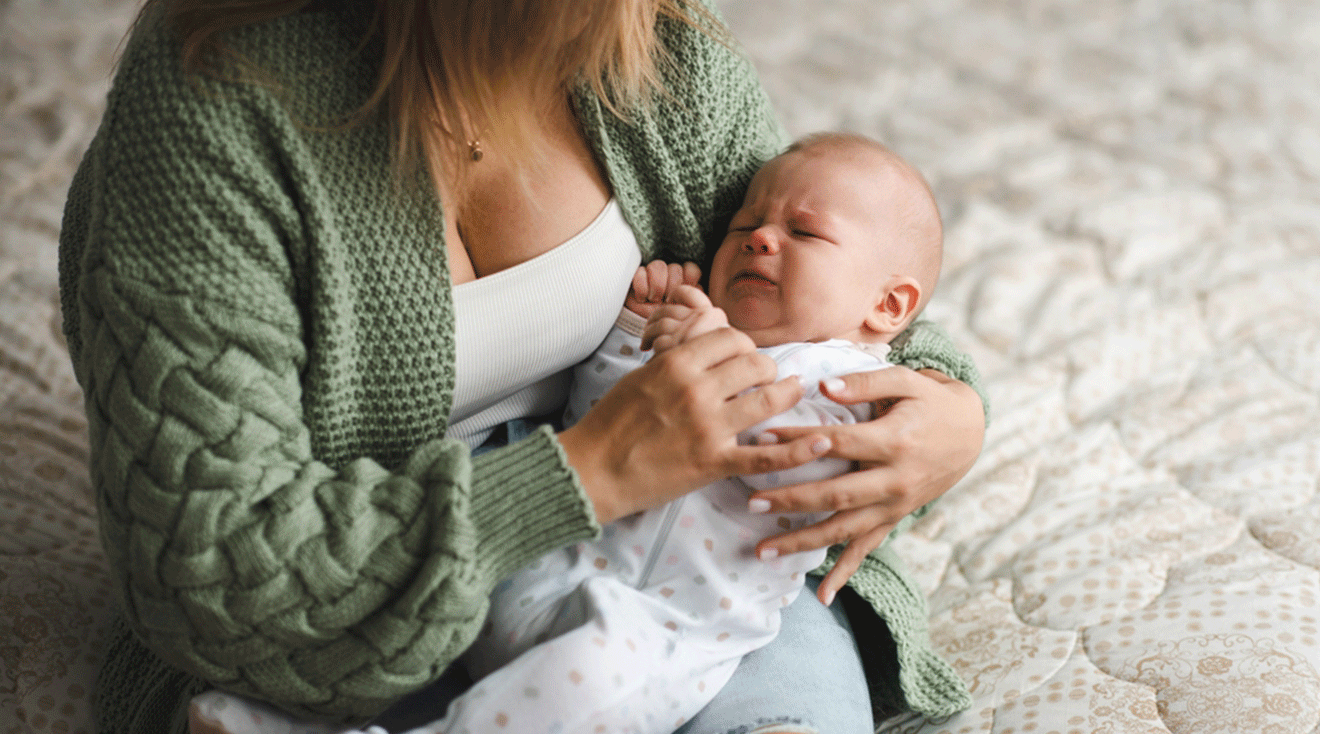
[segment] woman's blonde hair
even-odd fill
[[[586,82],[610,112],[625,119],[651,102],[656,92],[663,93],[662,74],[671,61],[657,36],[657,19],[666,18],[684,22],[729,44],[721,23],[697,0],[357,0],[377,5],[372,30],[384,43],[376,88],[355,120],[387,103],[397,164],[405,169],[420,156],[438,186],[444,176],[460,176],[470,160],[470,143],[479,140],[497,144],[517,161],[528,157],[537,135],[537,116],[574,84]],[[298,13],[318,4],[313,0],[152,0],[164,4],[167,21],[182,42],[184,68],[191,73],[209,69],[226,51],[221,38],[225,31]]]

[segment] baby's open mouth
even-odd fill
[[[736,273],[730,280],[730,285],[744,283],[751,284],[776,285],[775,282],[766,276],[750,270],[744,270]]]

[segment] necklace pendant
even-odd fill
[[[478,162],[482,160],[484,153],[480,146],[480,141],[476,140],[468,141],[468,145],[470,157],[473,162]]]

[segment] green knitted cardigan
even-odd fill
[[[359,723],[435,679],[474,640],[496,581],[546,552],[599,534],[592,508],[553,433],[545,428],[515,445],[474,458],[461,442],[444,438],[453,385],[454,326],[439,204],[425,187],[399,186],[391,172],[388,128],[380,116],[350,127],[338,126],[367,96],[376,77],[377,45],[363,43],[370,1],[278,20],[235,32],[227,42],[269,76],[254,83],[182,75],[179,46],[155,16],[144,18],[124,50],[101,126],[71,185],[61,239],[61,288],[68,344],[85,396],[101,531],[121,606],[99,685],[98,726],[103,734],[182,731],[187,698],[211,686],[265,700],[304,717]],[[786,142],[748,61],[699,32],[666,21],[661,29],[676,68],[654,110],[622,122],[583,92],[574,106],[646,258],[702,259],[757,167]],[[858,620],[878,707],[944,715],[970,705],[964,683],[930,650],[924,598],[884,550],[870,559],[851,585],[881,619]],[[921,323],[901,339],[893,360],[915,368],[935,367],[980,389],[975,369],[938,328]]]

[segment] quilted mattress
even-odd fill
[[[1320,4],[1296,0],[721,0],[720,7],[757,65],[790,131],[850,128],[886,141],[927,173],[943,208],[947,238],[943,280],[929,310],[978,361],[985,373],[994,412],[983,455],[971,473],[895,544],[930,597],[934,642],[973,689],[974,707],[945,721],[890,718],[879,729],[903,733],[1314,734],[1320,731],[1320,75]],[[54,249],[64,190],[100,114],[111,56],[133,13],[127,0],[0,0],[0,613],[0,732],[90,732],[89,700],[110,592],[84,465],[87,450],[80,398],[59,333]]]

